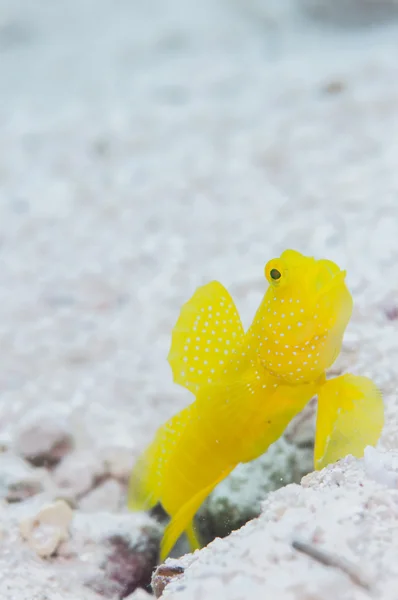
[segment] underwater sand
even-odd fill
[[[166,359],[172,328],[180,308],[198,286],[216,278],[229,288],[247,325],[265,289],[264,263],[288,247],[337,261],[346,270],[356,306],[337,367],[374,378],[385,394],[387,420],[380,448],[393,449],[398,446],[398,8],[395,2],[350,1],[352,15],[341,0],[330,14],[327,2],[269,2],[257,0],[69,0],[62,3],[21,0],[1,0],[0,5],[0,389],[0,444],[11,464],[24,441],[24,423],[50,417],[50,427],[65,427],[78,455],[87,460],[116,452],[124,480],[133,457],[148,443],[159,424],[190,400],[189,393],[174,386]],[[319,518],[323,545],[365,565],[383,585],[376,598],[393,600],[398,581],[394,555],[397,492],[369,479],[361,462],[349,462],[329,471],[343,474],[338,489],[316,477],[310,490],[294,488],[300,516],[286,514],[264,534],[267,513],[243,530],[203,552],[187,572],[185,589],[170,592],[169,598],[248,599],[369,598],[368,593],[336,570],[307,563],[305,558],[289,560],[288,533]],[[82,571],[70,569],[67,583],[55,558],[51,564],[38,558],[14,532],[22,504],[1,507],[0,592],[1,599],[50,598],[100,598],[99,592],[88,588]],[[104,471],[91,464],[92,481],[82,485],[73,466],[69,470],[71,494],[76,499],[95,488]],[[104,510],[123,514],[123,487],[120,483],[111,509],[108,490],[95,499],[96,523]],[[290,506],[290,487],[267,500],[270,506]],[[365,514],[350,530],[342,515]],[[370,497],[382,507],[367,518]],[[379,19],[368,13],[377,3],[384,6]],[[49,487],[67,476],[49,473]],[[350,489],[363,476],[365,493]],[[272,550],[276,539],[283,550]]]

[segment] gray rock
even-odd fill
[[[151,582],[152,589],[156,598],[160,598],[165,588],[170,582],[175,580],[181,578],[184,573],[184,569],[178,561],[168,561],[167,565],[165,564],[159,565],[153,574]]]
[[[111,514],[106,512],[84,513],[76,511],[70,531],[70,539],[59,548],[59,557],[73,557],[74,567],[80,571],[84,585],[106,598],[123,598],[134,592],[137,588],[149,586],[152,572],[156,565],[162,529],[155,521],[145,514]]]
[[[146,514],[113,514],[103,511],[87,514],[78,510],[72,511],[62,502],[49,503],[39,495],[25,501],[12,504],[0,503],[0,587],[2,600],[30,600],[34,598],[94,600],[105,598],[116,600],[126,597],[137,589],[149,586],[152,572],[156,565],[162,528]]]
[[[95,450],[87,451],[74,451],[62,461],[54,471],[53,476],[55,483],[63,494],[75,500],[85,495],[96,486],[99,481],[106,476],[106,467],[102,459]]]
[[[79,502],[79,508],[84,512],[95,512],[99,510],[106,510],[110,512],[115,512],[120,508],[122,500],[122,489],[120,483],[112,479],[108,479],[100,484],[100,485],[83,496]]]
[[[16,453],[35,466],[52,466],[58,463],[64,456],[70,452],[73,446],[73,437],[68,423],[60,416],[39,410],[30,412],[21,421],[15,435],[15,440],[13,445]]]
[[[129,479],[132,467],[134,463],[134,455],[130,448],[119,446],[113,446],[109,447],[106,447],[100,451],[105,465],[106,473],[111,477],[117,479],[122,482],[127,483]]]
[[[0,497],[8,502],[19,502],[44,491],[48,483],[47,473],[43,470],[35,469],[26,463],[21,459],[10,453],[0,454]]]
[[[350,26],[366,26],[387,21],[394,17],[398,17],[398,2],[395,0],[335,0],[331,2],[328,0],[298,0],[298,4],[312,17],[324,22],[328,22],[345,27]]]

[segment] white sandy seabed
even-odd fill
[[[360,461],[350,459],[268,496],[259,519],[185,560],[186,574],[168,586],[163,596],[174,599],[285,600],[398,599],[398,473],[394,448],[398,448],[397,403],[398,357],[398,6],[391,0],[312,1],[220,0],[72,0],[54,3],[43,0],[2,0],[0,15],[0,390],[0,439],[5,467],[0,475],[5,497],[31,495],[66,482],[71,503],[86,498],[87,524],[79,512],[73,526],[77,536],[57,559],[37,556],[19,534],[26,501],[1,506],[0,597],[4,600],[121,597],[118,572],[99,586],[91,583],[110,566],[96,555],[95,535],[109,527],[115,535],[138,519],[147,536],[153,522],[123,513],[123,485],[133,458],[150,439],[157,426],[189,400],[187,394],[173,385],[166,360],[171,330],[181,305],[199,285],[216,278],[229,287],[247,325],[264,291],[263,265],[287,247],[335,260],[346,269],[356,306],[337,368],[371,376],[384,391],[387,419],[379,449]],[[57,468],[43,474],[16,457],[29,455],[36,425],[46,416],[56,432],[61,455],[72,439],[76,449]],[[338,566],[327,566],[291,547],[295,536],[349,561],[362,573],[352,579]],[[68,568],[68,559],[79,557],[79,569]],[[21,492],[18,477],[31,482]],[[100,484],[107,489],[87,500]],[[93,570],[89,586],[84,564]]]

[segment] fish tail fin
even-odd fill
[[[193,517],[204,500],[216,486],[221,481],[231,472],[232,468],[225,471],[212,483],[201,490],[182,506],[172,518],[165,530],[161,544],[160,555],[160,561],[164,561],[184,531],[187,533],[191,545],[200,547],[197,539],[191,526]]]
[[[316,469],[320,469],[350,454],[358,458],[362,458],[366,445],[374,446],[378,441],[384,425],[384,405],[382,395],[374,383],[369,378],[348,374],[326,381],[318,394],[318,404],[314,460]]]
[[[193,519],[188,527],[187,526],[186,533],[190,547],[192,552],[201,547],[201,545],[195,532],[193,524]]]
[[[195,393],[203,386],[216,381],[218,371],[222,370],[221,365],[227,362],[237,345],[242,339],[244,334],[243,327],[238,312],[230,295],[221,283],[214,281],[206,285],[198,288],[190,300],[184,304],[172,334],[172,340],[168,360],[172,369],[174,381]]]

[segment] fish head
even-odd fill
[[[277,366],[275,374],[288,373],[287,380],[306,380],[320,374],[333,363],[341,347],[342,337],[352,313],[352,299],[345,282],[346,272],[342,270],[332,261],[305,256],[294,250],[286,250],[280,257],[270,260],[265,266],[265,275],[270,285],[266,293],[262,310],[262,329],[266,336],[266,347]],[[295,369],[298,375],[293,375]]]

